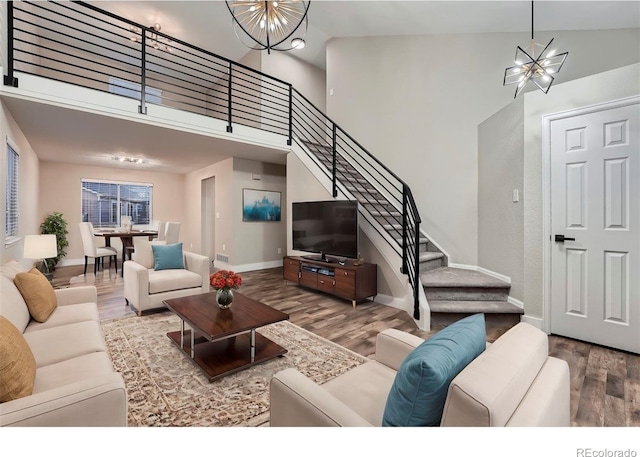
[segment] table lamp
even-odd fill
[[[23,257],[30,259],[38,259],[42,261],[43,266],[41,271],[49,278],[50,273],[47,263],[45,259],[57,257],[57,242],[55,234],[45,234],[43,235],[25,235]]]

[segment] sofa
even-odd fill
[[[126,261],[123,266],[124,288],[125,303],[134,307],[140,316],[146,310],[166,307],[162,301],[185,296],[206,293],[210,292],[209,277],[209,257],[186,251],[182,251],[182,243],[167,245],[165,241],[151,241],[141,239],[134,241],[134,252],[131,260]],[[171,268],[160,267],[153,250],[154,245],[158,249],[179,249],[181,261],[179,265],[165,265]]]
[[[519,323],[491,344],[485,342],[486,348],[461,370],[445,387],[444,393],[446,397],[441,412],[440,426],[500,427],[505,426],[570,426],[570,395],[568,363],[548,355],[548,337],[544,332],[527,323]],[[394,387],[395,379],[405,360],[425,341],[414,335],[394,329],[387,329],[377,336],[375,358],[321,385],[315,383],[293,368],[283,370],[274,375],[270,384],[270,425],[274,427],[283,426],[381,426],[388,413],[387,401]]]
[[[46,319],[40,322],[32,317],[32,312],[14,281],[17,274],[27,272],[18,261],[12,260],[0,266],[0,319],[3,323],[2,342],[3,358],[7,359],[8,329],[16,333],[20,344],[26,347],[27,358],[36,365],[31,394],[0,403],[0,426],[127,426],[127,395],[122,375],[114,370],[99,323],[97,304],[97,292],[95,286],[86,286],[54,290],[50,287],[47,292],[55,295],[55,306]],[[3,377],[9,372],[3,360]],[[3,378],[2,383],[6,385],[7,380]]]

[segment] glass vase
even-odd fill
[[[232,289],[228,288],[223,288],[216,291],[216,301],[218,305],[222,309],[228,309],[233,301],[233,293]]]

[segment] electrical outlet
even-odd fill
[[[222,250],[225,251],[226,251],[226,244],[223,244],[222,246]]]

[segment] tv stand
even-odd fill
[[[326,263],[338,263],[338,260],[328,257],[323,253],[320,255],[308,255],[302,256],[302,259]]]
[[[350,300],[354,308],[357,301],[377,296],[377,264],[363,263],[357,266],[351,265],[339,265],[335,259],[328,258],[317,260],[317,256],[294,257],[288,256],[283,259],[283,271],[284,279],[302,286],[327,293]]]

